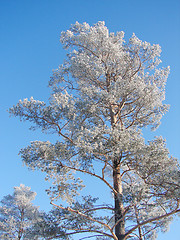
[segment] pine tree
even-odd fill
[[[82,233],[86,233],[97,238],[121,240],[130,239],[155,239],[158,228],[165,232],[174,215],[179,212],[179,172],[177,159],[170,156],[162,137],[157,137],[153,140],[146,143],[143,137],[143,128],[149,126],[154,130],[159,126],[162,115],[168,110],[168,105],[164,104],[165,94],[165,85],[169,72],[169,68],[159,68],[161,50],[160,46],[139,40],[134,33],[127,43],[124,39],[124,32],[110,33],[103,22],[99,22],[91,27],[88,23],[80,24],[76,22],[70,29],[61,33],[61,43],[68,52],[67,57],[63,64],[54,72],[49,84],[52,90],[50,99],[48,104],[32,99],[20,100],[18,104],[10,109],[11,114],[33,123],[32,129],[39,128],[44,132],[54,132],[60,139],[55,143],[36,141],[20,151],[23,160],[30,169],[39,169],[47,174],[47,179],[53,179],[53,187],[47,191],[51,198],[51,203],[57,210],[56,215],[66,231],[66,236]],[[88,196],[79,199],[78,195],[83,186],[80,176],[88,175],[102,182],[108,191],[112,193],[114,203],[100,205],[96,197]],[[63,205],[56,202],[59,198],[67,200],[67,204]]]
[[[39,213],[38,208],[39,207],[33,206],[32,201],[35,199],[36,193],[31,191],[30,188],[22,184],[21,183],[19,187],[14,187],[14,192],[12,195],[8,195],[4,197],[1,201],[0,212],[0,239],[19,239],[17,240],[24,239],[30,239],[25,237],[26,233],[30,230],[30,227],[38,221],[38,217]]]

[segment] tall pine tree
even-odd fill
[[[29,168],[38,169],[47,173],[47,179],[53,179],[53,186],[48,191],[51,198],[51,204],[57,208],[57,217],[60,223],[64,223],[67,237],[75,234],[86,233],[97,238],[121,240],[128,239],[155,239],[158,228],[165,231],[174,214],[179,213],[179,173],[177,160],[170,156],[162,137],[157,137],[153,140],[145,143],[142,132],[143,127],[149,126],[155,129],[159,126],[162,115],[168,110],[168,106],[162,103],[165,98],[165,85],[169,72],[169,68],[159,68],[161,50],[160,46],[141,41],[134,34],[126,44],[124,37],[124,32],[110,33],[103,22],[99,22],[92,27],[85,23],[80,25],[77,21],[70,29],[61,33],[61,43],[68,52],[67,57],[63,64],[54,72],[49,84],[52,89],[51,97],[48,104],[32,99],[25,99],[9,110],[11,114],[33,123],[32,128],[39,128],[44,132],[53,132],[59,136],[59,140],[55,143],[36,141],[31,143],[28,147],[21,150],[22,159]],[[99,204],[96,198],[89,196],[78,199],[78,194],[83,187],[80,177],[88,175],[103,183],[106,191],[112,192],[114,204]],[[66,199],[68,204],[62,205],[54,201],[60,198]]]

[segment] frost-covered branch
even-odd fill
[[[104,232],[100,232],[98,233],[103,233],[103,235],[113,238],[116,240],[117,240],[117,238],[112,230],[109,225],[105,223],[91,217],[83,213],[78,210],[75,210],[69,207],[66,208],[58,205],[54,203],[51,200],[51,204],[56,207],[61,209],[66,210],[79,215],[91,221],[99,224],[105,227],[110,231],[112,235],[110,235]],[[94,230],[93,231],[94,233]]]
[[[151,218],[138,224],[132,228],[128,231],[127,231],[125,235],[127,236],[129,235],[138,228],[147,224],[150,223],[166,218],[170,216],[179,212],[180,212],[179,205],[179,201],[177,201],[177,205],[176,208],[168,213],[162,215],[157,217]]]

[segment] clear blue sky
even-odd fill
[[[166,102],[171,105],[171,110],[163,117],[161,125],[157,132],[147,135],[150,139],[152,135],[161,135],[167,139],[167,145],[172,155],[180,159],[180,91],[180,9],[180,0],[135,0],[66,0],[0,0],[0,79],[1,83],[0,94],[0,132],[1,136],[0,140],[1,150],[0,185],[0,199],[5,195],[12,193],[14,187],[23,183],[37,192],[36,205],[40,205],[43,210],[49,209],[49,201],[44,191],[46,184],[41,173],[28,171],[26,167],[23,167],[18,153],[20,149],[28,145],[30,141],[37,140],[44,140],[53,139],[53,136],[48,135],[44,136],[39,132],[33,132],[28,130],[29,124],[20,122],[15,118],[10,118],[7,109],[21,99],[32,96],[36,99],[43,100],[47,100],[49,92],[47,84],[52,72],[52,69],[56,69],[63,61],[65,53],[59,42],[59,38],[61,31],[68,29],[70,25],[76,21],[92,24],[103,20],[109,29],[114,32],[124,30],[126,40],[131,36],[133,32],[141,39],[153,43],[159,43],[162,48],[162,54],[163,66],[171,65],[171,73],[167,83],[166,92]],[[159,235],[158,240],[165,240],[167,239],[178,240],[179,227],[180,223],[176,221],[171,226],[169,233]]]

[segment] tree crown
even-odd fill
[[[54,72],[49,84],[52,89],[51,97],[47,106],[44,102],[31,99],[20,100],[18,104],[10,109],[10,113],[24,120],[28,120],[33,123],[33,128],[41,128],[44,132],[53,131],[61,138],[55,143],[36,141],[20,152],[23,160],[30,169],[39,169],[47,173],[47,179],[52,178],[54,186],[48,190],[53,205],[61,210],[66,216],[63,220],[74,233],[67,232],[67,236],[79,232],[79,223],[82,227],[81,232],[93,232],[114,239],[154,239],[157,228],[166,229],[173,215],[179,211],[179,173],[177,159],[170,156],[162,137],[157,137],[146,144],[143,137],[141,129],[146,126],[151,126],[154,130],[159,126],[161,117],[168,109],[168,105],[164,104],[165,94],[165,85],[169,72],[169,68],[159,68],[161,50],[160,46],[141,41],[133,34],[128,43],[124,41],[124,32],[110,33],[103,22],[99,22],[91,27],[87,23],[81,24],[76,22],[69,30],[61,33],[61,43],[68,52],[67,57],[63,64]],[[109,191],[113,193],[115,203],[114,207],[108,204],[96,207],[94,197],[84,198],[81,204],[77,202],[77,195],[83,187],[81,179],[77,177],[77,173],[88,175],[102,181]],[[66,199],[70,205],[66,208],[53,202],[59,198]],[[110,214],[98,216],[94,214],[100,210],[108,210]],[[124,222],[128,223],[127,228],[123,227]],[[125,228],[122,232],[118,234],[120,228]],[[88,220],[89,226],[84,225]],[[72,218],[76,214],[76,219]]]

